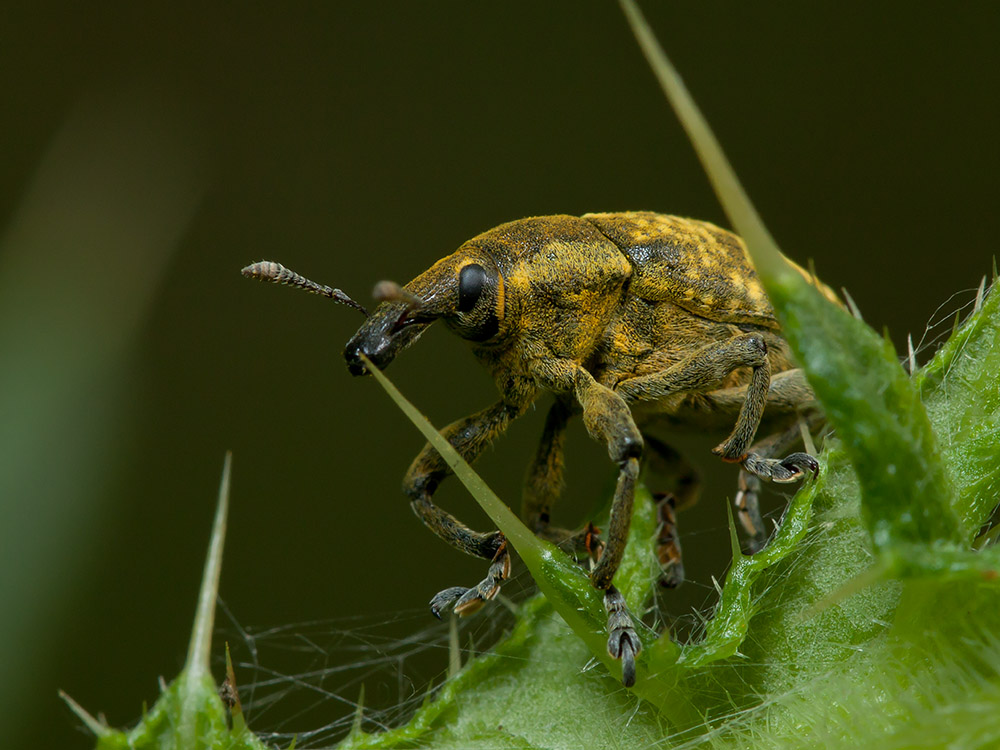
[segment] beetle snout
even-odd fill
[[[393,357],[389,339],[382,337],[375,339],[363,339],[356,337],[345,346],[344,356],[351,374],[355,376],[360,376],[369,374],[360,356],[365,355],[378,369],[384,369],[391,361]]]
[[[360,356],[365,355],[378,369],[385,369],[400,352],[416,340],[427,324],[410,319],[405,318],[406,306],[402,304],[383,304],[362,326],[347,344],[344,351],[344,356],[351,374],[357,376],[369,374]]]

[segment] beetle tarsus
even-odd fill
[[[630,687],[634,685],[636,677],[635,658],[641,650],[642,646],[623,597],[614,586],[610,586],[605,593],[605,606],[608,613],[608,654],[614,658],[622,661],[622,682],[625,687]]]
[[[808,471],[813,475],[813,479],[819,475],[819,463],[816,458],[807,453],[799,452],[790,455],[781,460],[781,465],[786,468],[790,468],[801,473]]]
[[[782,459],[765,458],[758,454],[750,452],[744,461],[740,479],[740,488],[734,501],[742,525],[750,536],[745,545],[745,549],[750,555],[758,552],[766,542],[766,536],[758,505],[758,494],[761,479],[782,484],[798,481],[809,471],[814,477],[818,474],[819,464],[813,456],[802,452],[794,453]]]
[[[468,616],[474,614],[489,600],[496,596],[502,583],[510,574],[510,557],[505,540],[492,561],[486,577],[473,588],[451,587],[440,592],[433,597],[430,603],[432,614],[440,620],[443,611],[454,603],[453,612],[460,616]]]
[[[436,594],[429,603],[432,613],[436,618],[441,619],[443,613],[453,602],[464,594],[470,590],[465,587],[451,587]]]

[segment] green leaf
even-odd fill
[[[964,537],[969,540],[992,510],[1000,493],[1000,447],[996,438],[1000,433],[1000,385],[996,376],[1000,369],[1000,295],[994,283],[981,299],[981,306],[942,347],[927,366],[916,374],[915,384],[920,393],[956,489],[954,509],[960,519]]]

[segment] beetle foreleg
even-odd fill
[[[473,614],[485,600],[493,598],[499,589],[500,583],[509,576],[510,562],[504,535],[500,531],[476,532],[433,503],[431,498],[439,483],[452,472],[440,455],[428,444],[413,462],[404,480],[404,491],[411,499],[411,506],[423,523],[442,539],[463,552],[492,561],[486,578],[473,588],[453,587],[439,592],[431,601],[432,612],[437,616],[451,603],[455,602],[454,612],[461,615]],[[505,430],[509,423],[523,412],[523,408],[501,402],[471,416],[455,422],[442,430],[442,434],[467,461],[473,461],[494,438]]]
[[[441,591],[432,598],[430,605],[433,614],[439,618],[444,610],[454,602],[453,612],[461,616],[471,615],[480,609],[486,601],[492,599],[498,593],[501,583],[508,578],[510,573],[510,558],[505,539],[492,561],[486,577],[473,588],[453,587]]]
[[[613,501],[604,551],[591,574],[591,581],[596,588],[607,590],[620,564],[628,537],[636,483],[639,471],[639,460],[633,457],[625,460],[622,464]]]
[[[618,394],[597,382],[589,372],[570,360],[551,358],[532,362],[532,372],[538,385],[560,394],[573,393],[582,408],[584,425],[593,437],[606,443],[611,457],[620,467],[605,544],[598,561],[591,574],[592,585],[605,592],[605,604],[608,612],[609,654],[623,662],[623,684],[630,687],[635,681],[635,657],[642,648],[622,595],[611,584],[621,562],[628,536],[643,440],[626,403]]]

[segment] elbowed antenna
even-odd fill
[[[309,292],[321,295],[358,310],[368,318],[369,314],[364,306],[354,300],[340,289],[318,284],[285,267],[278,263],[271,261],[261,261],[250,265],[242,269],[241,273],[246,277],[279,284],[294,286]]]

